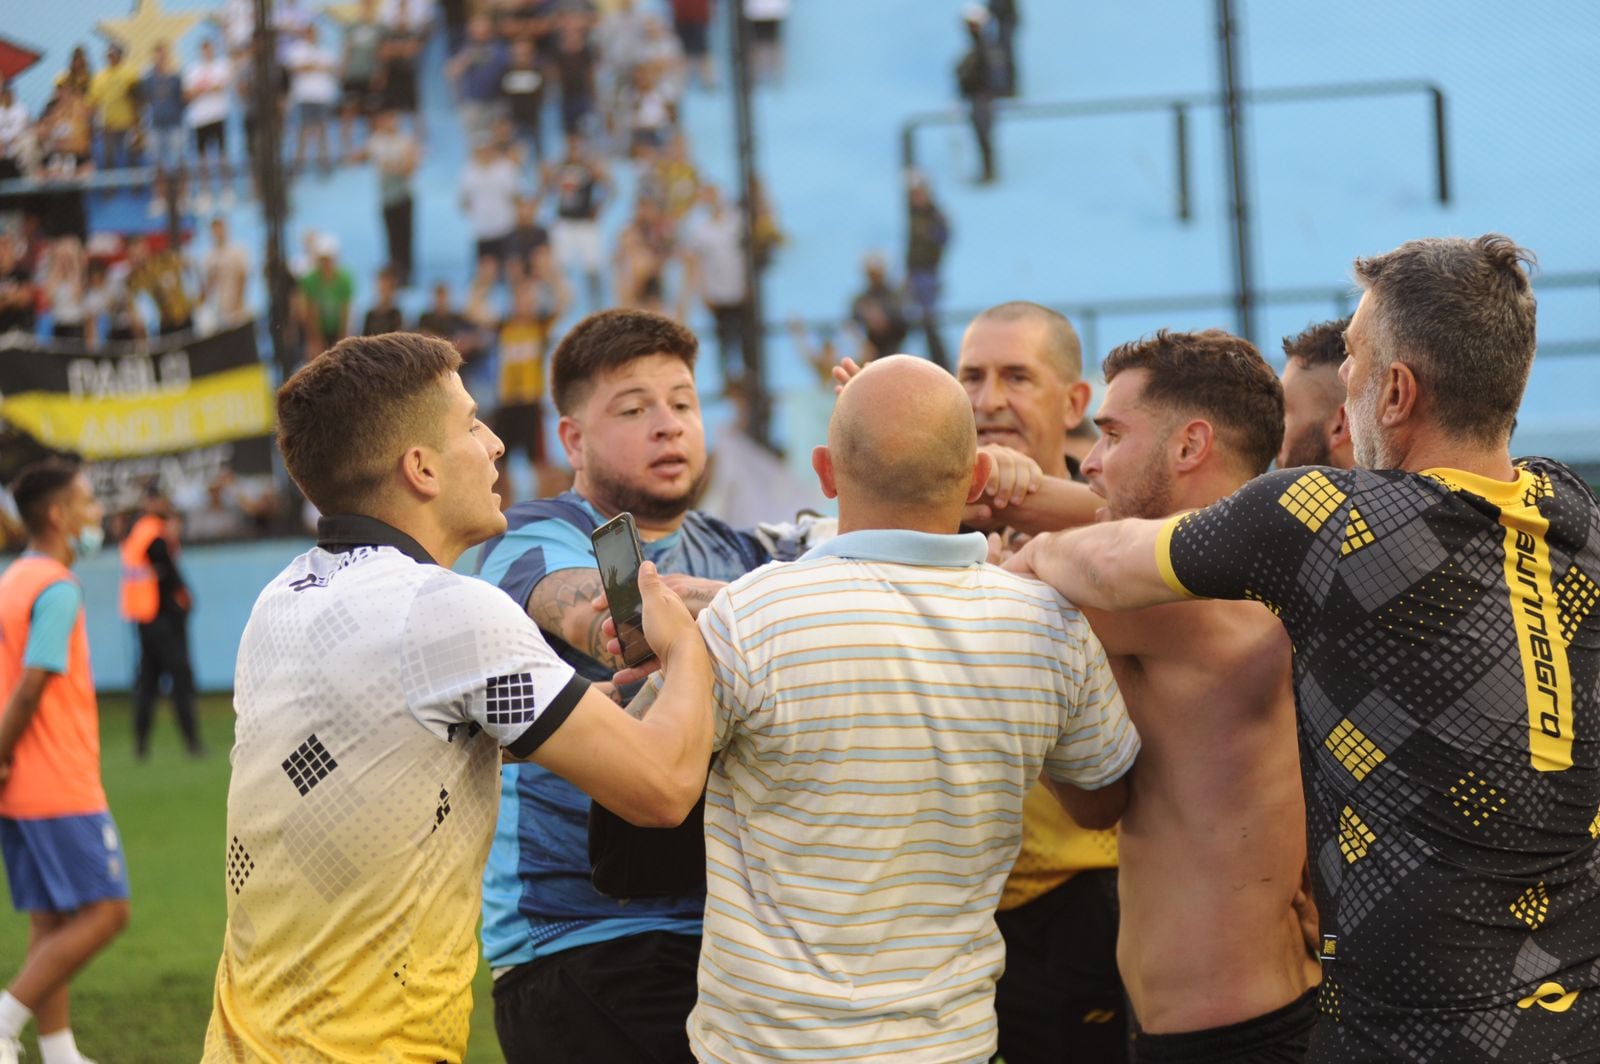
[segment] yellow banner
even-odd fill
[[[65,393],[37,391],[8,395],[0,403],[0,415],[48,446],[76,452],[89,460],[136,457],[166,453],[272,433],[274,426],[273,394],[266,365],[250,365],[201,377],[181,391],[98,398],[75,398]]]

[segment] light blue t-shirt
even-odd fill
[[[69,641],[83,602],[82,591],[74,581],[62,580],[45,588],[35,600],[30,616],[28,641],[24,650],[23,667],[29,669],[38,669],[54,674],[65,674],[68,668]]]
[[[656,931],[698,935],[701,928],[705,891],[683,896],[619,900],[599,894],[591,884],[587,828],[590,799],[578,788],[536,764],[520,763],[503,766],[501,801],[497,830],[484,876],[483,939],[485,958],[495,970],[510,967],[569,948]],[[479,577],[497,585],[524,607],[532,591],[547,575],[564,570],[596,566],[589,534],[605,520],[582,496],[569,492],[555,498],[522,503],[507,511],[508,532],[483,546]],[[691,510],[677,532],[643,545],[643,554],[663,572],[729,581],[773,559],[755,534],[735,530],[714,518]],[[587,680],[609,680],[612,671],[546,632],[551,647]]]

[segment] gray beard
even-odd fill
[[[1369,387],[1359,395],[1351,395],[1347,398],[1346,409],[1351,435],[1354,461],[1357,467],[1371,469],[1384,469],[1393,467],[1390,454],[1377,424],[1377,417],[1375,388]]]

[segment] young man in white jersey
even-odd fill
[[[204,1060],[366,1059],[379,1048],[396,1059],[458,1062],[466,1051],[480,878],[493,832],[502,750],[560,773],[623,817],[652,826],[679,823],[699,799],[709,755],[709,667],[689,614],[648,565],[641,572],[646,631],[666,673],[661,714],[643,722],[631,718],[558,659],[521,608],[494,587],[449,571],[464,550],[506,529],[493,485],[502,444],[482,423],[458,375],[460,355],[445,342],[411,333],[345,339],[301,369],[278,393],[279,445],[292,478],[322,513],[317,547],[298,558],[260,595],[243,637],[236,671],[236,741],[229,798],[226,879],[228,924]]]

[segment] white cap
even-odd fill
[[[330,234],[322,234],[317,239],[315,244],[316,254],[320,257],[337,258],[341,247],[336,237]]]
[[[987,8],[977,3],[968,3],[963,6],[961,14],[964,21],[981,26],[987,23],[991,16]]]

